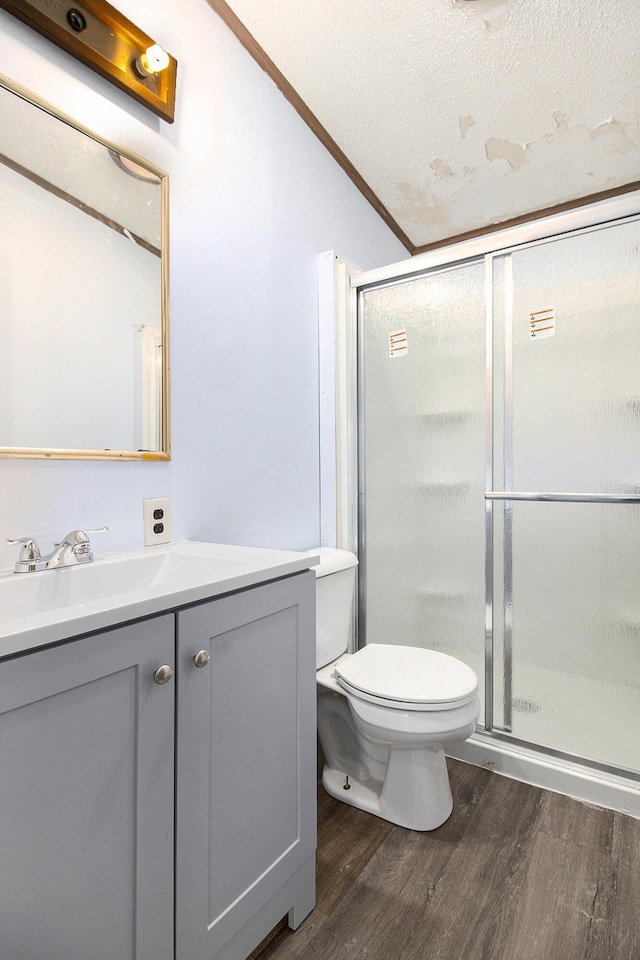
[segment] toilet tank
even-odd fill
[[[318,548],[309,552],[320,556],[320,563],[313,568],[316,574],[316,662],[318,670],[347,651],[355,589],[356,570],[358,562],[357,557],[349,551],[330,548]]]

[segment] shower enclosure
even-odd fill
[[[359,284],[359,333],[360,641],[427,646],[466,661],[479,675],[486,732],[635,779],[640,779],[640,266],[640,220],[630,216],[494,250],[456,263],[409,269],[403,275]]]

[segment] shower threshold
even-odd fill
[[[547,753],[544,749],[514,741],[495,733],[488,733],[480,727],[465,743],[446,751],[448,756],[485,768],[514,779],[559,793],[640,819],[640,782],[629,777],[596,769],[583,763]]]

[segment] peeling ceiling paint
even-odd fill
[[[640,100],[638,96],[640,25],[637,0],[590,0],[472,0],[358,0],[228,0],[229,5],[306,103],[416,247],[425,245],[640,180]]]
[[[507,9],[509,5],[509,0],[475,0],[474,14],[480,18],[489,32],[496,32],[505,29],[507,25]],[[469,0],[453,0],[453,7],[463,8],[468,6]]]

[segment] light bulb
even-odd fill
[[[166,69],[169,65],[170,61],[169,56],[163,48],[158,44],[153,44],[141,55],[140,60],[141,65],[146,74],[157,74]]]

